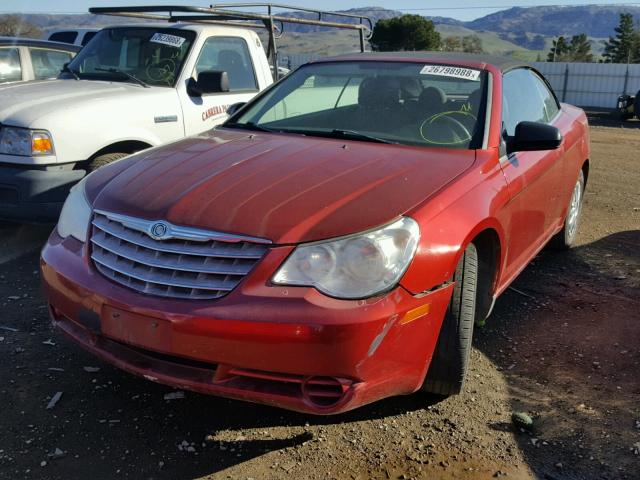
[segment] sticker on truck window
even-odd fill
[[[177,48],[179,48],[182,46],[186,39],[182,37],[177,36],[164,33],[156,33],[151,37],[150,42],[157,43]]]
[[[460,67],[436,65],[426,65],[421,69],[420,74],[427,75],[450,77],[476,81],[479,79],[480,71],[478,70]]]

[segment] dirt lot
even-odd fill
[[[569,253],[543,252],[498,302],[488,325],[476,333],[473,367],[465,394],[446,400],[415,395],[387,400],[338,417],[320,418],[189,393],[183,399],[164,400],[171,389],[133,377],[96,360],[51,330],[39,288],[37,248],[46,238],[48,228],[0,225],[0,360],[0,478],[85,479],[307,478],[311,479],[424,478],[434,479],[539,478],[553,479],[640,479],[640,153],[640,130],[594,127],[592,131],[593,156],[579,246]],[[533,432],[513,428],[512,412],[526,412],[534,418]],[[64,392],[55,406],[46,409],[55,392]]]

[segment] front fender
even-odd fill
[[[477,167],[472,169],[434,197],[408,214],[422,226],[420,242],[413,260],[401,281],[401,285],[414,294],[428,291],[452,279],[457,264],[467,245],[482,232],[489,229],[494,230],[500,242],[497,279],[503,267],[506,251],[505,232],[497,214],[509,200],[507,184],[499,164],[496,151],[483,151],[478,153]]]
[[[166,92],[144,92],[130,97],[93,99],[82,104],[76,104],[48,114],[39,119],[38,124],[51,132],[58,163],[67,163],[86,160],[105,147],[124,141],[137,141],[156,146],[184,137],[184,129],[181,109],[174,89],[167,89]],[[173,116],[176,121],[156,123],[156,117]]]

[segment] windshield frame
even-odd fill
[[[476,127],[467,147],[454,147],[450,144],[422,142],[399,141],[394,137],[387,138],[388,143],[403,146],[423,148],[440,148],[468,150],[476,150],[486,148],[487,140],[490,124],[493,77],[492,72],[477,65],[460,64],[444,59],[432,59],[425,57],[424,59],[414,58],[409,59],[401,58],[370,59],[366,58],[346,61],[341,59],[310,62],[301,66],[267,88],[254,97],[232,115],[222,124],[215,128],[242,129],[251,130],[252,124],[258,132],[262,126],[262,132],[323,137],[329,138],[330,129],[323,131],[301,130],[269,128],[267,123],[263,125],[250,122],[239,122],[239,119],[247,115],[251,110],[265,98],[288,82],[294,81],[294,75],[308,68],[327,65],[336,65],[348,63],[377,64],[393,64],[436,65],[446,67],[480,70],[481,103],[476,120]],[[300,86],[303,82],[282,97],[284,98]],[[338,135],[330,138],[342,138]],[[361,140],[366,141],[363,137]]]
[[[161,83],[151,82],[147,79],[143,80],[151,87],[166,88],[175,88],[181,77],[187,64],[192,50],[197,42],[197,32],[193,30],[170,27],[146,26],[130,26],[124,25],[104,28],[97,32],[91,39],[73,58],[68,65],[81,80],[104,81],[110,81],[136,84],[136,82],[121,74],[105,72],[82,72],[77,69],[78,65],[83,59],[84,52],[88,52],[94,42],[100,41],[101,36],[111,31],[124,30],[148,30],[154,33],[182,34],[190,43],[186,50],[182,61],[177,65],[174,79],[172,83]],[[64,71],[62,75],[70,75]]]

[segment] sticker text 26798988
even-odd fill
[[[420,73],[426,75],[433,75],[438,76],[451,77],[476,81],[478,80],[480,74],[479,70],[461,67],[446,66],[438,65],[426,65],[421,69]]]

